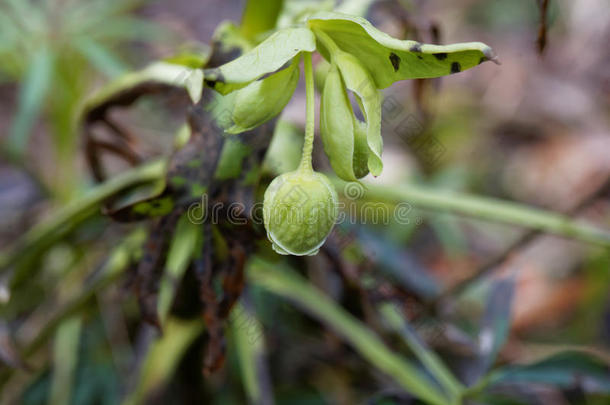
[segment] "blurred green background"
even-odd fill
[[[240,304],[227,323],[227,362],[212,376],[200,373],[205,340],[202,321],[171,318],[162,335],[142,321],[129,283],[130,255],[138,255],[146,231],[138,226],[115,224],[92,206],[77,226],[23,252],[19,266],[0,270],[0,402],[8,404],[231,404],[254,403],[301,404],[421,404],[378,368],[385,354],[367,352],[369,333],[380,336],[379,341],[416,363],[418,375],[429,378],[421,353],[435,353],[463,385],[475,384],[484,374],[491,389],[478,391],[474,404],[610,404],[610,253],[605,248],[452,214],[412,208],[408,223],[363,224],[363,219],[339,227],[335,244],[346,268],[336,271],[337,264],[325,257],[254,263],[247,268],[254,275]],[[481,41],[493,47],[503,64],[487,64],[447,78],[401,82],[384,91],[383,126],[385,172],[369,182],[393,189],[409,184],[500,198],[566,214],[606,229],[610,228],[610,68],[610,9],[606,0],[550,0],[546,16],[546,46],[540,50],[541,0],[380,0],[347,2],[351,10],[360,10],[377,27],[395,37],[434,43]],[[0,0],[0,253],[20,248],[13,243],[36,225],[53,219],[54,213],[85,197],[95,186],[84,160],[79,115],[88,96],[113,79],[156,60],[197,49],[205,52],[217,25],[226,20],[240,21],[246,2],[235,0]],[[170,97],[139,100],[129,111],[118,111],[113,117],[136,137],[139,154],[147,159],[170,153],[185,105]],[[277,133],[299,142],[304,124],[304,90],[300,88],[284,112]],[[281,288],[304,290],[311,285],[333,299],[330,307],[290,306]],[[387,297],[402,299],[400,322],[408,321],[408,333],[381,323],[373,307]],[[305,9],[333,9],[333,1],[285,1],[282,17]],[[361,327],[347,340],[335,323],[353,314]],[[263,19],[273,2],[254,2],[254,14]],[[284,287],[268,287],[280,274],[298,274],[309,279],[286,277]],[[316,166],[329,171],[328,161],[317,145]],[[430,308],[443,291],[451,291],[436,308]],[[115,173],[125,170],[117,161],[107,161]],[[420,336],[423,346],[414,345],[412,332]],[[279,274],[263,271],[274,264]]]

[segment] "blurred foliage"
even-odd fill
[[[81,179],[76,169],[73,157],[77,151],[77,115],[84,97],[90,90],[97,73],[110,78],[126,72],[130,65],[122,55],[129,49],[125,46],[130,41],[148,42],[158,40],[162,33],[158,26],[129,13],[144,4],[144,0],[95,0],[86,2],[71,0],[1,0],[0,8],[0,82],[15,81],[20,82],[17,106],[7,139],[4,144],[5,151],[14,160],[20,163],[25,157],[25,151],[40,114],[44,114],[48,118],[46,122],[54,150],[53,158],[57,169],[49,188],[51,192],[64,201],[72,196],[73,189]]]
[[[158,404],[175,403],[244,404],[509,404],[610,404],[610,269],[607,194],[588,194],[570,182],[575,171],[559,175],[558,186],[593,203],[595,217],[587,222],[575,211],[556,207],[553,195],[531,207],[501,185],[502,167],[539,145],[571,162],[574,143],[561,152],[548,146],[547,132],[562,140],[570,130],[586,139],[592,130],[576,121],[564,126],[561,105],[555,115],[537,109],[546,104],[526,99],[537,89],[530,83],[519,97],[525,107],[506,113],[503,109],[517,87],[509,76],[501,97],[472,79],[471,90],[458,82],[472,76],[455,76],[442,82],[422,81],[424,102],[410,86],[385,93],[418,122],[419,131],[442,145],[442,153],[431,160],[419,144],[402,139],[403,132],[391,127],[385,131],[387,177],[365,184],[357,200],[343,194],[343,201],[358,206],[373,201],[388,209],[408,208],[408,222],[391,219],[377,226],[366,212],[336,227],[324,254],[306,259],[276,256],[263,241],[247,259],[245,291],[223,326],[228,338],[226,364],[214,374],[203,376],[202,363],[209,338],[198,303],[182,302],[198,288],[191,264],[200,257],[203,238],[221,238],[217,230],[195,225],[182,215],[169,241],[159,280],[160,293],[155,307],[164,329],[160,332],[143,321],[130,288],[151,230],[143,226],[117,224],[100,214],[109,198],[134,189],[145,196],[160,188],[167,161],[154,160],[73,195],[79,181],[76,119],[87,94],[100,77],[119,78],[100,92],[95,103],[145,82],[162,82],[182,91],[189,83],[175,81],[178,65],[196,68],[207,62],[206,51],[181,49],[158,70],[127,71],[143,59],[134,43],[152,43],[164,32],[160,26],[132,13],[144,4],[140,1],[0,0],[0,77],[4,86],[19,85],[5,148],[19,166],[30,153],[43,153],[29,136],[39,130],[53,140],[57,173],[51,174],[49,209],[22,208],[32,220],[20,225],[16,240],[4,237],[0,258],[0,400],[1,404]],[[510,56],[510,32],[523,37],[522,27],[533,32],[538,20],[536,1],[493,1],[438,6],[463,13],[465,27],[491,35]],[[332,2],[264,1],[248,0],[239,32],[243,43],[253,44],[264,38],[276,23],[288,26],[312,9],[332,9]],[[279,122],[262,171],[263,181],[290,169],[300,154],[302,135],[299,123],[287,122],[289,110]],[[426,7],[407,1],[373,3],[370,13],[388,13],[381,21],[427,37]],[[543,82],[557,70],[566,52],[551,35],[549,47],[561,56],[548,65],[506,61],[502,68],[519,77],[540,69],[535,82]],[[168,105],[146,105],[145,121],[164,124]],[[197,18],[204,14],[218,23],[217,8],[193,2],[185,7]],[[552,1],[549,22],[567,25],[565,3]],[[353,0],[338,6],[346,10],[367,10],[370,2]],[[582,244],[541,236],[540,231],[593,243]],[[184,145],[191,136],[184,125],[176,136],[176,145]],[[552,173],[558,165],[543,153],[537,157]],[[515,162],[533,176],[541,172],[521,159]],[[595,105],[607,113],[609,100],[597,97]],[[593,162],[595,146],[577,159]],[[581,119],[591,125],[597,122],[593,111]],[[518,240],[545,243],[530,249]],[[513,55],[527,52],[518,40]],[[523,308],[532,313],[529,323],[524,322]],[[542,196],[546,180],[533,189]],[[569,66],[580,74],[590,67]],[[549,305],[542,311],[534,306],[541,301]],[[218,282],[212,291],[220,293],[224,287]],[[575,49],[584,52],[580,36]],[[57,208],[54,198],[67,202]]]

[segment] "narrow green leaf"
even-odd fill
[[[233,126],[226,130],[227,133],[236,134],[250,130],[266,122],[280,114],[293,95],[299,80],[299,70],[298,65],[300,58],[295,56],[290,66],[263,79],[255,81],[235,93],[234,106],[232,113]]]
[[[273,293],[281,296],[293,302],[310,314],[333,329],[355,348],[367,361],[393,379],[409,392],[419,398],[431,404],[445,405],[449,403],[447,398],[440,394],[438,388],[419,372],[417,368],[407,360],[398,354],[391,351],[372,331],[292,270],[284,267],[278,268],[273,264],[256,257],[250,263],[247,274],[252,282]]]
[[[265,75],[276,71],[290,61],[300,52],[313,52],[316,48],[315,36],[308,28],[287,28],[276,32],[257,46],[236,59],[217,68],[205,70],[206,84],[222,94],[226,94],[243,87]]]
[[[137,384],[135,390],[124,400],[123,405],[136,405],[149,403],[149,397],[154,391],[159,389],[164,386],[172,375],[178,363],[191,343],[203,332],[203,321],[199,319],[186,321],[171,318],[166,323],[162,336],[152,344],[141,367]]]
[[[473,366],[470,374],[475,378],[479,378],[493,365],[500,350],[504,345],[508,337],[511,319],[511,313],[515,284],[515,279],[512,277],[494,281],[490,289],[488,297],[485,305],[485,311],[483,315],[479,329],[478,343],[479,349],[477,364]]]
[[[459,397],[464,388],[462,385],[434,352],[428,349],[425,345],[419,338],[411,326],[403,318],[392,304],[387,303],[382,305],[379,310],[389,325],[401,335],[411,350],[426,368],[447,391],[450,394],[454,397]]]
[[[244,387],[251,404],[257,404],[268,403],[268,401],[262,401],[263,395],[262,389],[267,382],[268,376],[260,374],[266,370],[261,370],[261,364],[263,363],[265,354],[265,347],[262,327],[260,323],[253,312],[247,310],[242,303],[238,303],[231,312],[230,319],[230,327],[235,345]]]
[[[610,394],[610,375],[608,371],[609,364],[592,354],[579,351],[564,351],[532,364],[507,366],[491,373],[486,381],[488,387],[498,386],[504,384],[521,384],[528,385],[534,383],[545,384],[566,389],[579,387],[589,393],[597,393]]]
[[[80,38],[75,41],[75,45],[78,50],[95,68],[109,77],[115,77],[125,73],[128,69],[127,65],[122,62],[114,53],[99,43],[88,38]]]
[[[159,293],[157,307],[159,319],[162,325],[165,323],[175,297],[178,288],[184,274],[196,250],[198,239],[202,228],[190,221],[188,215],[184,214],[180,219],[176,227],[170,247],[164,272],[160,282]]]
[[[82,320],[79,316],[75,316],[68,319],[64,320],[57,330],[53,346],[53,362],[52,371],[51,388],[48,405],[56,405],[69,404],[74,385],[75,371],[78,359],[79,344],[82,326]]]
[[[31,130],[37,119],[50,85],[53,72],[54,57],[50,49],[43,46],[35,54],[29,65],[19,91],[19,97],[17,113],[11,127],[9,135],[7,147],[9,152],[17,156],[22,156],[25,151]]]
[[[58,307],[55,297],[50,298],[39,307],[53,309],[45,323],[41,325],[38,318],[27,319],[21,327],[32,328],[36,331],[32,340],[21,344],[25,348],[20,352],[25,361],[34,354],[48,341],[52,334],[63,321],[85,309],[88,302],[97,294],[120,277],[133,259],[134,255],[146,240],[146,231],[142,228],[138,228],[131,233],[112,251],[103,267],[87,278],[85,284],[75,292],[74,297],[68,298],[66,303]],[[11,375],[14,369],[0,370],[0,393],[3,385]]]
[[[439,77],[466,70],[488,60],[496,60],[494,53],[490,47],[480,42],[461,43],[443,46],[423,44],[413,41],[395,39],[372,26],[366,19],[333,12],[320,12],[308,18],[308,26],[315,31],[321,31],[328,35],[340,49],[357,57],[371,74],[378,88],[386,88],[396,81],[408,79]],[[328,49],[321,51],[328,58]]]
[[[62,230],[70,227],[92,215],[104,200],[113,195],[128,188],[157,181],[163,176],[166,166],[165,161],[155,161],[148,164],[141,166],[117,176],[90,190],[78,199],[71,202],[51,215],[48,220],[40,223],[33,227],[18,240],[8,253],[0,256],[0,274],[8,271],[9,267],[22,260],[27,260],[28,256],[48,245],[61,235]],[[28,271],[35,271],[38,269],[31,269]]]

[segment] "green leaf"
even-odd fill
[[[19,91],[19,97],[17,113],[11,127],[7,146],[9,151],[16,156],[20,156],[24,153],[31,130],[40,112],[44,100],[50,86],[54,68],[54,56],[48,47],[43,47],[38,50],[29,64],[28,68]]]
[[[264,398],[265,384],[268,380],[268,376],[263,374],[266,370],[261,366],[264,364],[266,351],[262,326],[252,311],[248,309],[240,302],[235,305],[230,315],[230,327],[239,363],[242,379],[246,393],[252,404],[268,403],[268,398]]]
[[[229,138],[224,143],[214,175],[215,179],[221,180],[234,179],[239,177],[242,171],[244,159],[252,153],[252,148],[245,143],[242,139],[236,138]]]
[[[59,305],[55,296],[48,297],[40,306],[40,308],[54,308],[42,324],[37,318],[25,320],[23,326],[36,331],[26,342],[20,342],[22,357],[29,363],[29,359],[41,349],[53,335],[53,332],[69,318],[87,309],[88,305],[96,295],[119,279],[127,269],[130,263],[134,262],[138,252],[146,239],[146,231],[142,228],[137,228],[127,236],[109,254],[102,268],[94,270],[85,280],[80,288],[70,290],[70,297],[64,297],[65,302]],[[0,393],[7,380],[15,369],[0,370]]]
[[[74,316],[63,321],[57,330],[53,344],[53,369],[50,394],[48,402],[49,405],[56,405],[67,404],[71,402],[71,395],[74,387],[76,367],[78,362],[79,343],[82,329],[82,320],[80,316]]]
[[[276,175],[296,170],[299,164],[301,157],[304,137],[302,129],[292,123],[282,119],[279,119],[275,127],[274,133],[268,148],[263,164],[264,170]]]
[[[115,77],[125,73],[128,69],[126,65],[115,55],[108,49],[99,43],[88,38],[80,38],[75,41],[75,45],[79,52],[94,66],[100,71],[109,77]]]
[[[191,100],[193,104],[197,104],[200,100],[202,95],[203,90],[204,72],[200,69],[193,69],[186,77],[184,80],[184,86],[188,93]]]
[[[590,353],[579,351],[564,351],[537,362],[526,365],[518,365],[505,367],[494,372],[487,378],[488,386],[493,386],[503,384],[528,384],[538,383],[564,388],[582,387],[586,392],[610,394],[610,373],[608,372],[609,364]]]
[[[299,80],[299,72],[298,64],[301,57],[295,57],[289,67],[260,80],[255,81],[236,92],[234,102],[234,108],[232,112],[233,125],[226,132],[232,134],[236,134],[250,130],[268,121],[278,115],[284,108],[291,98],[295,90]]]
[[[162,178],[166,168],[166,161],[156,161],[140,166],[117,176],[89,190],[78,199],[71,202],[54,212],[46,221],[39,223],[22,236],[11,248],[10,253],[0,255],[0,274],[7,272],[12,265],[21,268],[22,263],[27,263],[29,256],[38,254],[63,235],[63,231],[73,228],[97,211],[102,203],[111,196],[136,186],[153,182]],[[38,267],[23,269],[24,274],[17,272],[13,274],[13,279],[34,276],[39,269]]]
[[[283,7],[284,0],[248,0],[245,5],[240,28],[242,35],[249,40],[255,40],[257,36],[262,34],[275,28],[278,17]]]
[[[479,329],[478,344],[480,352],[478,361],[476,366],[471,367],[471,373],[482,375],[492,366],[500,350],[504,345],[508,337],[511,319],[511,311],[514,294],[515,284],[515,279],[512,277],[495,281],[491,286],[485,306],[485,310]]]
[[[338,67],[346,87],[356,95],[365,117],[366,127],[366,137],[370,153],[368,155],[368,167],[372,175],[377,176],[381,174],[383,167],[381,157],[383,142],[381,135],[381,96],[368,72],[363,67],[358,59],[352,55],[338,50],[333,56],[332,60]]]
[[[179,48],[174,55],[173,55],[162,60],[168,63],[184,66],[195,69],[204,67],[211,55],[211,48],[209,45],[197,42],[192,42],[184,45]]]
[[[390,350],[377,335],[323,293],[290,269],[285,267],[279,268],[275,265],[256,257],[251,261],[247,272],[248,276],[253,283],[293,302],[310,314],[334,330],[348,342],[369,362],[399,384],[406,390],[415,396],[431,404],[443,404],[452,403],[440,393],[438,388],[431,382],[410,362],[400,355]]]
[[[325,151],[335,173],[342,179],[346,181],[357,181],[353,167],[354,157],[354,117],[350,102],[346,92],[337,66],[333,64],[326,78],[320,104],[320,131]]]
[[[146,82],[156,82],[184,88],[192,96],[200,97],[203,86],[203,72],[199,69],[194,69],[179,65],[165,62],[156,62],[143,69],[135,72],[128,73],[118,78],[102,88],[89,99],[85,102],[84,111],[86,112],[105,102],[105,101],[121,92]]]
[[[353,116],[354,134],[354,142],[353,165],[355,177],[359,179],[366,176],[369,172],[368,164],[369,152],[369,148],[367,140],[367,125]]]
[[[440,77],[468,69],[488,60],[496,61],[494,53],[490,47],[480,42],[461,43],[443,46],[424,44],[414,41],[396,39],[373,27],[366,19],[333,12],[322,12],[309,17],[308,26],[317,34],[322,32],[329,36],[340,49],[357,57],[371,74],[378,88],[386,88],[396,81],[408,79]],[[330,50],[325,45],[326,49],[321,50],[324,56],[328,59]]]
[[[399,312],[399,309],[388,302],[379,306],[379,310],[386,322],[404,338],[404,340],[415,355],[426,368],[445,389],[453,396],[459,396],[464,388],[438,356],[426,346],[422,340],[417,336],[417,332],[414,329],[403,317]]]
[[[267,74],[275,72],[301,52],[313,52],[316,48],[316,42],[313,33],[308,28],[287,28],[276,32],[260,44],[236,59],[217,68],[205,70],[206,84],[222,94],[226,94],[243,87]]]
[[[161,324],[164,325],[175,297],[180,282],[196,250],[198,243],[201,227],[195,224],[190,221],[188,215],[184,214],[180,219],[178,223],[170,246],[164,273],[161,279],[157,306],[158,316]]]
[[[130,395],[123,403],[125,405],[133,405],[150,403],[150,397],[154,392],[164,386],[170,378],[183,355],[193,341],[200,335],[203,330],[203,321],[198,319],[186,321],[171,318],[165,325],[162,337],[153,343],[149,349],[141,369],[136,387]]]

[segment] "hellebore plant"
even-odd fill
[[[307,100],[307,118],[302,160],[297,170],[277,177],[266,191],[264,201],[264,221],[268,236],[277,252],[282,254],[311,255],[316,253],[332,229],[337,216],[337,197],[328,179],[322,174],[313,171],[311,161],[314,130],[314,93],[311,53],[317,51],[332,65],[324,83],[320,113],[320,130],[325,152],[335,173],[344,181],[355,181],[370,173],[376,177],[382,173],[381,98],[380,90],[399,80],[437,77],[457,73],[489,60],[496,61],[492,49],[483,43],[475,42],[443,46],[423,44],[413,41],[395,39],[375,28],[365,19],[332,12],[323,12],[308,17],[303,26],[279,30],[246,54],[217,68],[204,70],[205,84],[224,95],[234,92],[231,124],[226,132],[235,134],[252,129],[278,115],[289,101],[297,85],[301,55],[304,59]],[[354,113],[347,91],[353,92],[364,117],[364,121],[359,120]]]

